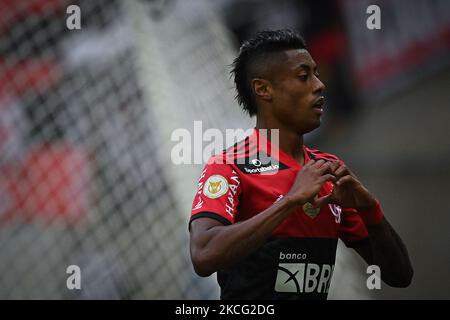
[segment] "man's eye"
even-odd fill
[[[308,75],[300,75],[299,77],[302,81],[306,81],[308,79]]]

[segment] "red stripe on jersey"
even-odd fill
[[[248,138],[245,139],[236,143],[230,147],[224,150],[223,149],[223,154],[234,153],[238,150],[242,148],[243,147],[248,144]]]
[[[242,150],[243,150],[249,145],[250,141],[247,136],[247,138],[245,140],[240,143],[237,144],[233,150],[234,153],[239,152]]]
[[[252,152],[258,146],[254,143],[250,142],[248,146],[245,147],[245,149],[235,153],[236,156],[248,156],[250,152]]]
[[[239,143],[230,150],[231,148],[225,151],[224,154],[228,157],[235,159],[246,157],[253,155],[258,148],[256,147],[258,147],[254,139],[249,139],[249,137],[247,137],[247,138]]]

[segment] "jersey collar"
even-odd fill
[[[258,128],[254,128],[254,130],[252,134],[251,139],[255,139],[258,144],[258,149],[264,151],[270,156],[287,165],[292,168],[299,169],[303,167],[289,155],[282,150],[277,147],[276,145],[271,143],[269,139],[267,139],[265,134],[262,134]],[[309,152],[308,154],[307,149],[303,144],[303,151],[304,155],[305,163],[310,160]]]

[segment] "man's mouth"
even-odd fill
[[[314,109],[315,108],[323,109],[323,106],[325,102],[325,98],[323,96],[319,96],[321,97],[317,98],[313,105]]]
[[[325,102],[325,98],[322,96],[321,96],[314,102],[313,107],[313,108],[320,116],[323,112],[323,107]]]

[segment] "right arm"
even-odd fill
[[[279,201],[267,209],[247,220],[227,226],[214,219],[208,218],[201,218],[192,220],[190,234],[190,250],[192,263],[197,274],[204,277],[208,276],[221,269],[228,267],[255,250],[263,244],[277,227],[283,222],[285,218],[299,207],[308,201],[312,202],[326,181],[334,181],[334,176],[329,173],[331,164],[322,160],[316,161],[309,161],[299,172],[289,193]]]

